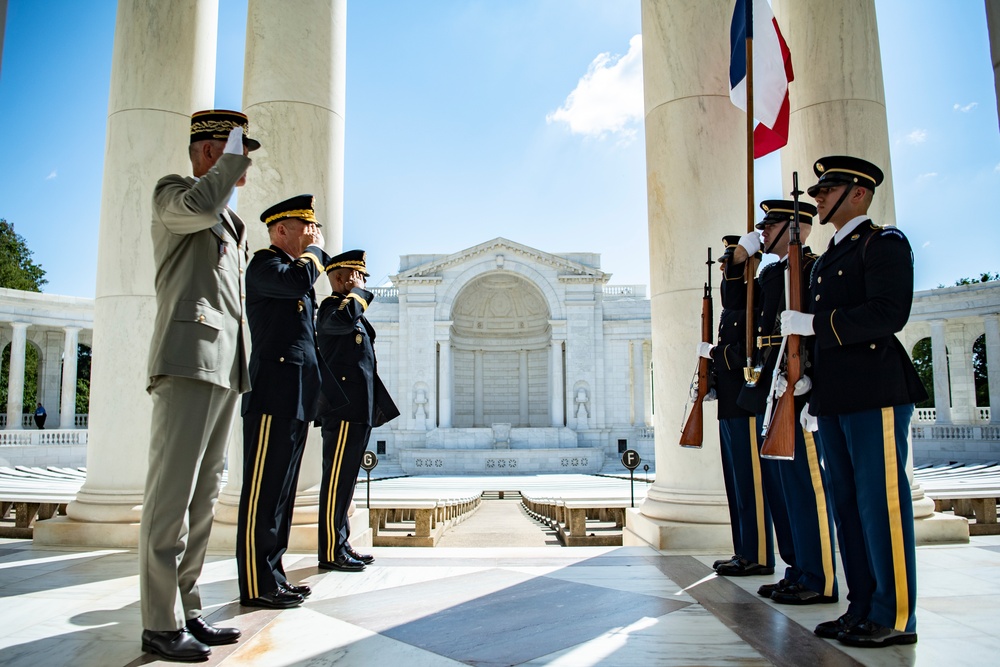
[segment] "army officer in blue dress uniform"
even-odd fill
[[[366,252],[353,249],[333,257],[326,267],[333,293],[320,306],[317,324],[317,335],[322,360],[323,394],[320,407],[323,439],[323,467],[320,498],[318,557],[320,569],[359,571],[374,560],[373,556],[356,552],[348,541],[350,530],[348,514],[362,460],[372,429],[398,416],[399,412],[378,375],[374,349],[375,331],[364,315],[375,295],[366,289]],[[337,403],[342,391],[348,402],[343,405]]]
[[[882,170],[869,162],[852,156],[832,156],[817,160],[813,169],[820,180],[807,191],[816,201],[821,223],[832,223],[837,230],[826,252],[815,263],[811,278],[807,313],[787,310],[781,316],[782,334],[815,335],[812,393],[808,410],[817,417],[833,497],[840,549],[849,591],[847,614],[816,626],[816,634],[862,648],[916,643],[916,573],[913,510],[907,471],[907,438],[914,405],[927,395],[907,353],[895,335],[908,321],[913,292],[913,256],[907,239],[896,227],[878,227],[867,215],[876,188],[883,180]]]
[[[241,605],[284,609],[298,605],[311,593],[308,586],[289,583],[280,560],[288,546],[297,482],[310,422],[315,419],[321,382],[314,325],[317,304],[313,285],[322,274],[330,257],[323,250],[323,237],[316,219],[313,195],[296,196],[270,207],[259,217],[267,225],[271,246],[257,251],[248,266],[246,279],[247,309],[252,345],[249,367],[252,390],[243,397],[244,471],[238,518],[237,557]]]

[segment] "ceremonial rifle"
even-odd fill
[[[697,385],[697,390],[691,397],[693,404],[683,427],[679,444],[684,447],[701,448],[703,440],[703,402],[710,389],[710,374],[709,359],[700,356],[695,374]],[[713,340],[713,326],[714,322],[711,285],[713,264],[711,247],[709,247],[707,260],[708,270],[708,279],[704,287],[701,321],[702,337],[702,342],[711,344]]]
[[[794,393],[795,384],[802,378],[801,337],[795,333],[787,336],[783,342],[787,383],[785,391],[777,400],[774,406],[770,421],[764,425],[764,440],[760,454],[762,458],[790,460],[794,458],[797,417]],[[798,174],[793,171],[793,218],[789,226],[788,260],[786,278],[786,309],[801,311],[802,305],[802,248],[799,219],[799,203]],[[781,359],[779,355],[775,368],[775,379],[780,372]]]

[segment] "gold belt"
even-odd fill
[[[772,335],[768,336],[757,336],[757,348],[763,348],[775,346],[780,346],[783,338],[781,335]]]

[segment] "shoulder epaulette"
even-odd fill
[[[265,252],[269,252],[273,254],[276,252],[271,248],[262,248],[254,252],[254,255],[260,254]]]

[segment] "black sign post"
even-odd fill
[[[649,465],[644,463],[643,468],[645,475],[645,483],[648,484],[648,477]]]
[[[641,464],[641,458],[635,450],[628,449],[622,453],[621,460],[622,463],[630,472],[631,502],[631,507],[634,508],[634,470]]]
[[[366,496],[367,508],[370,509],[370,478],[371,470],[375,468],[378,464],[378,459],[376,454],[372,451],[366,450],[363,455],[361,466],[366,472],[367,483]]]

